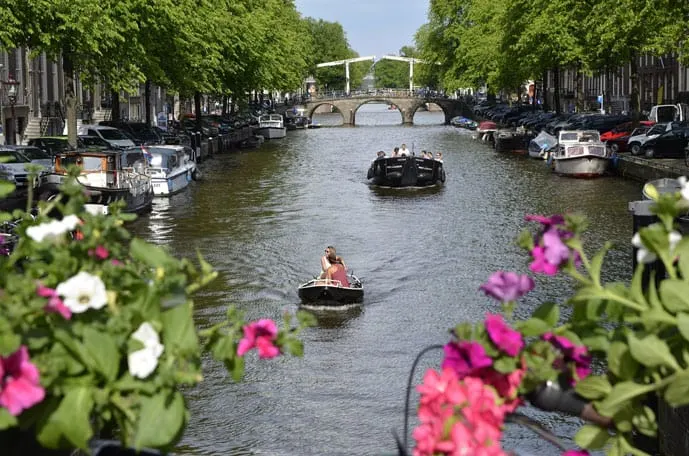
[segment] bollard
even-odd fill
[[[195,150],[196,155],[199,160],[199,161],[203,161],[206,157],[202,157],[202,152],[201,154],[202,149],[201,147],[202,135],[200,131],[195,132],[195,134],[196,139],[195,144]]]

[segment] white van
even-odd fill
[[[135,143],[121,131],[116,128],[102,125],[87,125],[83,125],[78,128],[78,135],[95,136],[99,137],[109,143],[112,148],[121,149],[135,146]]]
[[[656,105],[652,107],[649,115],[649,119],[657,123],[678,121],[681,122],[688,120],[689,116],[689,105],[681,103],[676,104]]]

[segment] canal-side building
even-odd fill
[[[7,51],[0,51],[0,125],[2,129],[0,136],[0,144],[9,144],[25,142],[32,137],[63,134],[65,123],[65,79],[61,60],[53,61],[43,54],[32,58],[27,48],[18,48]],[[112,98],[109,90],[100,83],[89,89],[82,82],[78,74],[74,74],[74,81],[78,123],[98,122],[111,119]],[[140,122],[145,116],[144,97],[145,89],[143,83],[137,91],[131,94],[124,92],[119,95],[120,118]],[[171,109],[165,89],[152,85],[150,92],[152,119],[156,119],[156,114]],[[11,86],[15,87],[15,95],[11,96]]]
[[[689,67],[679,63],[676,55],[671,55],[660,57],[649,55],[642,55],[637,59],[639,92],[642,111],[649,111],[652,106],[658,104],[669,104],[681,102],[689,102]],[[598,97],[602,95],[609,102],[603,107],[607,112],[618,113],[625,111],[630,112],[632,83],[631,76],[631,63],[622,67],[590,76],[585,75],[581,78],[583,89],[585,108],[592,109],[599,109]],[[574,68],[560,70],[561,111],[570,111],[576,104],[577,72]],[[555,74],[551,70],[548,74],[546,98],[549,106],[554,107],[555,93]]]

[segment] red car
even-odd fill
[[[641,125],[635,129],[631,132],[626,133],[613,139],[607,139],[606,144],[607,148],[609,148],[611,152],[615,153],[620,152],[625,152],[630,150],[628,142],[630,137],[643,134],[652,127],[648,125]]]
[[[607,141],[618,138],[623,136],[627,136],[631,133],[634,128],[633,126],[633,122],[627,122],[617,126],[611,130],[600,135],[601,141]],[[651,126],[656,123],[652,121],[640,121],[638,126]]]

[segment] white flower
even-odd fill
[[[640,237],[639,233],[635,233],[632,239],[632,245],[637,248],[637,263],[651,263],[657,260],[657,255],[649,250],[644,246]],[[677,245],[682,240],[682,236],[678,231],[673,231],[668,234],[669,251],[671,255]]]
[[[164,346],[160,343],[158,335],[154,329],[148,322],[144,322],[140,326],[132,335],[132,338],[142,343],[145,347],[128,355],[128,367],[131,375],[142,379],[147,377],[154,371],[157,366],[158,360],[164,350]]]
[[[90,308],[97,309],[104,307],[107,303],[107,294],[105,286],[101,279],[97,276],[82,271],[66,281],[59,284],[56,289],[57,294],[63,297],[64,304],[74,313],[80,313],[84,312]]]
[[[680,184],[681,188],[680,192],[683,199],[688,200],[689,200],[689,189],[688,180],[686,176],[681,176],[677,178],[678,183]]]
[[[37,242],[41,242],[44,240],[54,241],[62,237],[66,232],[73,231],[81,220],[76,215],[69,215],[60,220],[52,220],[49,222],[29,227],[26,231],[27,235]]]
[[[655,261],[658,257],[654,253],[645,248],[641,240],[639,232],[634,234],[632,241],[632,245],[638,249],[636,256],[638,263],[651,263]]]

